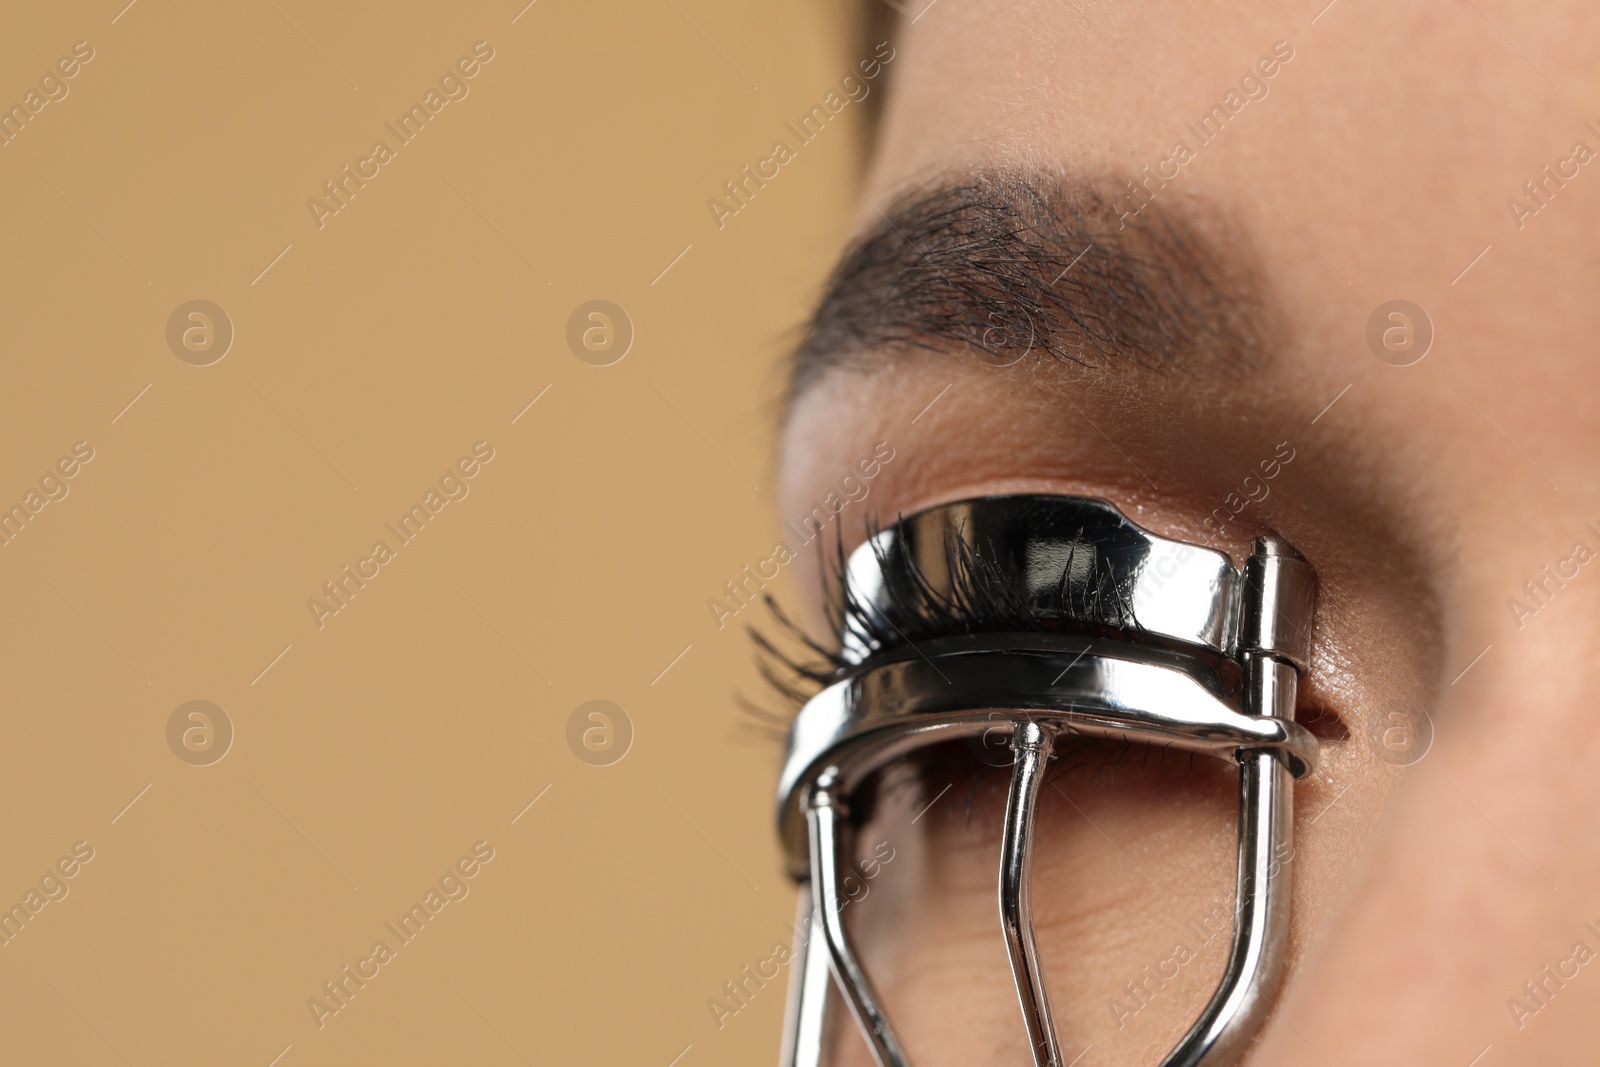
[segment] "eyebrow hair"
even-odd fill
[[[834,270],[792,360],[789,403],[834,369],[874,370],[889,356],[917,349],[944,352],[971,351],[999,366],[1031,355],[1091,367],[1128,363],[1154,372],[1207,359],[1235,369],[1252,364],[1264,349],[1264,307],[1252,262],[1236,244],[1225,249],[1196,220],[1192,202],[1169,211],[1155,201],[1147,185],[1108,195],[1111,181],[1089,182],[1042,170],[991,170],[942,179],[903,193],[869,230],[853,241]]]

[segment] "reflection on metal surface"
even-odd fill
[[[1041,621],[1134,632],[1232,656],[1235,647],[1240,575],[1225,552],[1157,537],[1133,524],[1108,502],[1085,498],[1026,495],[985,498],[943,506],[909,517],[855,549],[848,562],[845,576],[853,594],[891,624],[900,625],[903,595],[897,597],[896,577],[913,567],[936,596],[951,600],[958,591],[947,563],[950,544],[978,554],[995,577],[1007,584],[1011,595]],[[864,659],[871,651],[858,629],[842,635],[845,658]]]

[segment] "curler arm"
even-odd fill
[[[908,1067],[908,1062],[893,1033],[891,1025],[879,1006],[874,992],[849,942],[842,916],[842,895],[839,888],[839,860],[844,846],[839,803],[825,787],[814,789],[807,805],[807,817],[810,834],[812,893],[820,905],[821,917],[833,974],[876,1058],[879,1067]]]
[[[1052,730],[1038,723],[1025,721],[1014,724],[1012,747],[1015,757],[1003,831],[999,885],[999,907],[1012,971],[1036,1067],[1060,1067],[1062,1060],[1052,1018],[1051,1007],[1034,935],[1030,893],[1032,850],[1038,797],[1053,744]]]
[[[820,913],[813,904],[813,895],[810,883],[800,885],[798,896],[794,952],[784,1030],[784,1042],[780,1056],[780,1067],[822,1067],[831,1035],[830,977],[827,940]]]

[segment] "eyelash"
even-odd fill
[[[802,705],[826,686],[903,656],[926,642],[958,640],[982,634],[1074,633],[1087,636],[1116,633],[1125,639],[1142,629],[1130,605],[1123,601],[1109,572],[1097,571],[1090,587],[1069,593],[1064,580],[1058,590],[1062,599],[1052,616],[1017,598],[1014,585],[998,577],[995,565],[982,549],[955,535],[945,539],[943,570],[951,576],[949,596],[936,590],[904,552],[887,561],[878,557],[897,609],[893,622],[852,595],[842,581],[846,565],[842,534],[836,530],[831,552],[818,540],[819,555],[823,555],[822,593],[835,646],[820,644],[769,595],[764,598],[772,621],[766,630],[752,625],[746,629],[756,648],[758,669],[770,692],[780,699],[782,710],[774,711],[744,697],[736,698],[764,735],[781,740]],[[1322,741],[1343,742],[1351,735],[1343,718],[1312,688],[1301,686],[1296,717]],[[869,652],[864,658],[846,658],[836,644],[846,631]],[[1063,565],[1063,579],[1074,568],[1071,555]],[[870,524],[865,533],[870,541],[880,530]]]
[[[767,688],[783,705],[778,712],[743,697],[736,698],[753,722],[747,724],[762,740],[781,742],[802,705],[824,687],[907,654],[910,648],[939,639],[957,640],[985,633],[1060,633],[1066,627],[1015,597],[1014,586],[997,578],[993,563],[978,549],[957,536],[945,541],[943,567],[951,577],[952,596],[937,593],[907,555],[897,556],[898,566],[885,567],[886,581],[899,584],[892,601],[900,607],[894,625],[849,593],[842,580],[846,562],[838,531],[831,552],[818,540],[826,618],[835,640],[848,629],[871,652],[863,659],[846,658],[838,648],[817,642],[770,594],[764,598],[771,620],[766,626],[747,626]],[[959,745],[937,746],[882,771],[855,800],[863,818],[880,799],[900,795],[917,808],[933,802],[945,787],[956,786],[970,831],[975,802],[982,790],[1004,790],[1010,772],[990,766]],[[1177,761],[1194,771],[1195,757],[1128,743],[1063,739],[1045,779],[1054,782],[1070,772],[1088,770],[1092,781],[1125,763],[1137,762],[1142,773],[1153,759],[1160,768]],[[1130,608],[1121,603],[1103,572],[1085,594],[1075,595],[1073,618],[1097,620],[1089,625],[1074,623],[1072,632],[1139,629]],[[1062,571],[1068,574],[1073,562],[1069,556]],[[869,539],[879,531],[868,527]]]
[[[829,627],[836,644],[845,632],[869,652],[864,658],[845,657],[838,647],[820,644],[769,595],[765,599],[772,621],[768,632],[759,627],[746,627],[757,652],[758,669],[769,688],[786,706],[780,715],[743,700],[745,709],[770,726],[785,728],[799,708],[822,688],[902,655],[924,642],[998,633],[1059,633],[1067,631],[1059,619],[1064,615],[1093,622],[1072,624],[1071,633],[1138,630],[1131,607],[1122,601],[1108,573],[1099,573],[1089,590],[1069,593],[1065,577],[1074,570],[1071,556],[1063,565],[1060,597],[1073,599],[1073,610],[1050,617],[1017,595],[1014,585],[1003,579],[983,548],[952,534],[943,544],[943,571],[950,575],[948,595],[934,588],[909,554],[878,558],[897,609],[893,621],[855,596],[843,581],[846,565],[842,535],[836,532],[832,549],[824,558],[822,585]],[[880,530],[867,528],[868,543]]]

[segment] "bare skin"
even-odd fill
[[[1321,588],[1313,665],[1301,708],[1329,708],[1349,734],[1325,739],[1323,768],[1297,787],[1292,961],[1287,989],[1248,1064],[1444,1064],[1493,1063],[1592,1064],[1600,1034],[1600,967],[1574,962],[1576,942],[1600,952],[1600,833],[1600,742],[1593,702],[1600,678],[1600,566],[1575,559],[1575,542],[1600,552],[1599,370],[1600,160],[1584,166],[1519,222],[1506,203],[1583,141],[1598,150],[1600,10],[1590,4],[1394,6],[1343,0],[1309,24],[1319,5],[1220,11],[1148,2],[1088,5],[944,0],[896,37],[895,79],[859,222],[872,227],[901,190],[937,175],[1005,164],[1137,176],[1281,40],[1295,55],[1156,198],[1257,264],[1281,335],[1263,364],[1233,375],[1179,369],[1155,383],[1032,357],[1002,368],[969,352],[919,353],[826,374],[801,393],[785,427],[782,509],[805,514],[880,440],[896,450],[844,531],[847,549],[861,538],[868,509],[883,522],[941,501],[1018,490],[1102,496],[1157,533],[1205,541],[1205,519],[1284,441],[1295,455],[1218,542],[1240,559],[1251,535],[1270,529],[1289,539],[1317,566]],[[1041,805],[1034,901],[1064,1048],[1086,1066],[1156,1064],[1208,997],[1222,966],[1222,938],[1204,938],[1231,893],[1234,803],[1230,768],[1087,750],[1073,753]],[[920,1063],[1029,1063],[993,903],[1005,774],[973,773],[912,822],[939,784],[891,798],[863,836],[897,848],[853,916],[889,1011]],[[1376,306],[1400,296],[1425,307],[1438,336],[1424,360],[1397,368],[1368,351],[1365,325]],[[1428,708],[1436,736],[1424,759],[1403,768],[1381,752],[1385,716],[1402,701]],[[857,1034],[844,1028],[840,1063],[872,1062]]]

